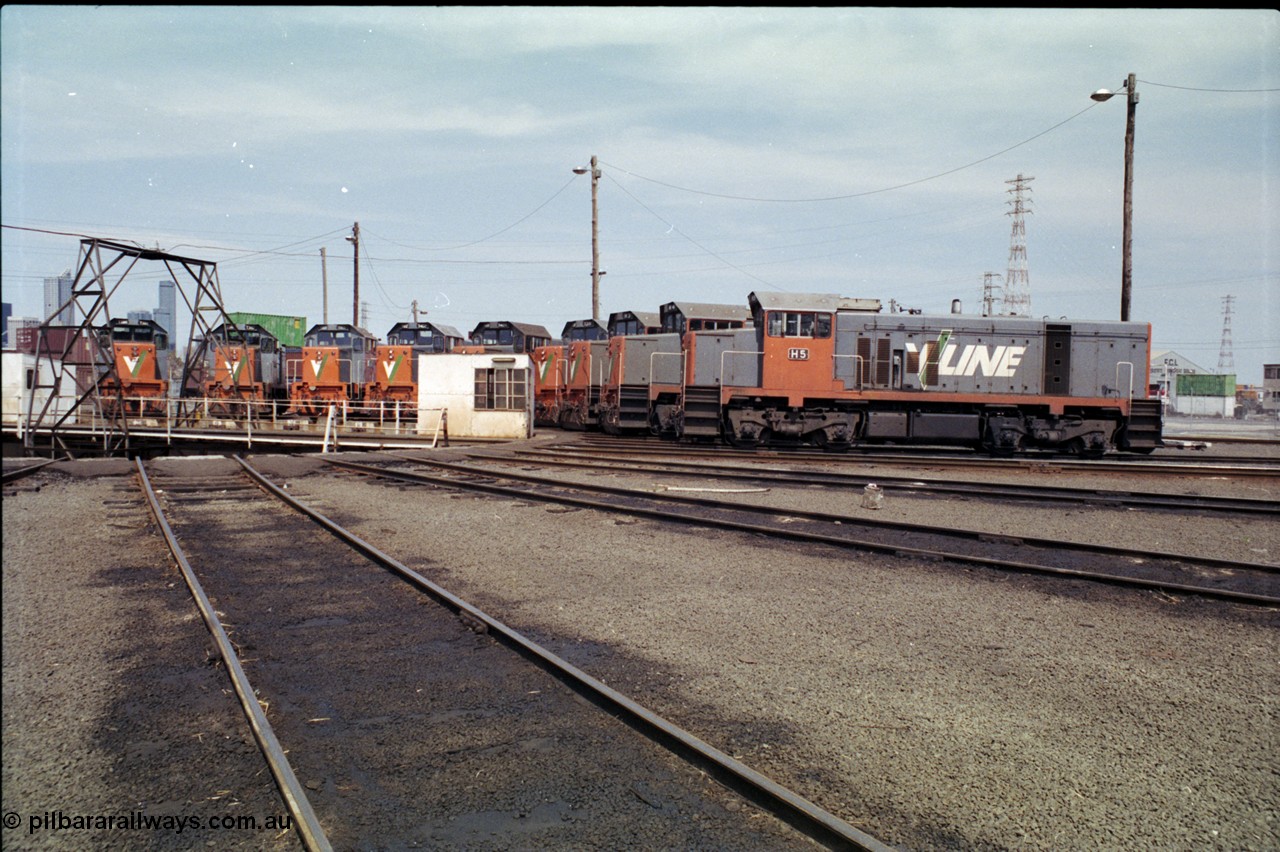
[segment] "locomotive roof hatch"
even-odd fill
[[[110,320],[107,324],[96,329],[101,339],[122,342],[156,343],[158,349],[168,349],[168,332],[154,320],[131,320],[119,317]]]
[[[752,292],[748,298],[754,310],[782,310],[878,313],[882,310],[882,302],[878,299],[846,297],[832,294],[800,294],[777,292]]]
[[[661,324],[660,314],[656,312],[634,311],[611,312],[608,322],[610,329],[621,323],[632,320],[647,328],[660,328]]]
[[[210,331],[207,336],[210,340],[228,341],[232,342],[247,341],[249,345],[261,345],[261,340],[266,339],[278,343],[278,338],[262,326],[257,324],[231,324],[223,323]]]
[[[750,321],[753,315],[749,308],[741,305],[683,302],[673,302],[661,305],[660,314],[663,318],[672,313],[679,313],[690,319],[735,320]]]
[[[371,351],[377,344],[378,338],[366,330],[350,324],[317,324],[310,329],[305,336],[304,343],[308,346],[331,346],[336,345],[344,347],[352,346],[356,340],[363,341],[360,345],[360,349]]]
[[[428,322],[398,322],[388,331],[388,338],[400,330],[434,330],[444,337],[465,340],[465,336],[453,326]]]
[[[508,321],[486,321],[478,324],[472,331],[470,336],[473,340],[476,333],[483,329],[506,328],[511,328],[519,331],[527,337],[534,337],[551,338],[550,332],[543,326],[532,324]]]
[[[572,320],[565,324],[562,330],[561,339],[566,342],[588,340],[605,340],[609,337],[607,330],[595,319]]]

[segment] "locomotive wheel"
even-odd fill
[[[1101,458],[1106,454],[1106,449],[1105,445],[1102,446],[1087,444],[1083,437],[1078,437],[1069,441],[1068,448],[1069,452],[1082,458],[1093,459]]]
[[[767,446],[771,440],[771,431],[763,428],[753,435],[744,435],[731,429],[726,428],[725,433],[728,443],[735,448],[755,450],[762,446]]]

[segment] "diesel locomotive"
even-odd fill
[[[366,408],[395,409],[402,416],[415,417],[417,413],[420,354],[443,354],[452,352],[466,342],[460,331],[451,326],[424,322],[403,322],[395,324],[387,335],[386,343],[377,345],[373,378],[364,386],[362,400]]]
[[[110,357],[112,364],[99,366],[98,392],[106,414],[119,411],[128,416],[158,416],[166,413],[169,384],[167,376],[170,349],[167,331],[153,320],[133,321],[118,317],[96,330],[99,348]]]
[[[613,339],[610,348],[610,379],[602,393],[601,423],[608,432],[647,430],[688,440],[722,440],[742,448],[800,443],[837,451],[866,443],[961,445],[999,455],[1040,447],[1096,457],[1111,449],[1146,453],[1161,445],[1161,400],[1147,398],[1151,331],[1146,323],[882,313],[880,300],[823,295],[755,292],[749,295],[750,326]]]
[[[203,394],[208,400],[209,411],[216,416],[262,415],[265,402],[287,399],[285,352],[276,336],[258,324],[235,325],[223,323],[206,335]]]

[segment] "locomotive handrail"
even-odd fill
[[[567,353],[562,353],[558,358],[554,353],[550,356],[553,366],[554,398],[558,404],[567,396],[564,387],[567,383],[567,379],[564,373],[564,365],[567,359]]]
[[[859,390],[863,389],[866,369],[866,359],[859,355],[855,354],[841,354],[835,353],[832,357],[833,374],[832,379],[834,381],[839,379],[837,366],[839,358],[851,358],[855,359],[855,374],[854,379],[855,389]]]
[[[1116,385],[1115,389],[1118,396],[1120,391],[1120,370],[1123,365],[1129,367],[1129,384],[1127,398],[1132,402],[1134,390],[1135,367],[1133,363],[1128,361],[1119,361],[1116,365],[1115,375]]]

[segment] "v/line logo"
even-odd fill
[[[135,378],[137,377],[142,366],[146,359],[147,351],[144,350],[136,356],[121,355],[121,357],[131,376]]]
[[[937,341],[924,344],[918,376],[922,388],[927,388],[927,370],[931,367],[936,367],[938,376],[953,376],[972,377],[978,375],[993,377],[1010,378],[1015,376],[1028,347],[1024,346],[971,344],[961,346],[950,343],[951,330],[945,329],[940,332]],[[908,343],[905,350],[913,353],[917,351],[915,345]]]
[[[396,376],[405,358],[404,354],[399,354],[393,359],[389,359],[382,362],[383,369],[388,383],[394,382]]]

